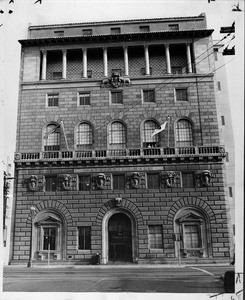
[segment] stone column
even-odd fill
[[[125,74],[123,75],[127,76],[129,75],[129,71],[128,60],[128,47],[125,46],[123,49],[124,49],[124,64]]]
[[[83,77],[86,78],[87,78],[87,49],[85,48],[81,49],[83,50]]]
[[[104,76],[107,77],[108,77],[108,61],[107,52],[107,48],[103,48],[103,56],[104,70]]]
[[[171,64],[170,55],[169,44],[165,44],[165,53],[166,59],[167,69],[167,73],[170,74],[171,74]]]
[[[42,67],[41,80],[46,80],[46,76],[47,64],[47,52],[48,51],[44,50],[42,52],[43,57],[42,58]]]
[[[149,60],[149,49],[148,45],[146,45],[144,46],[145,54],[145,71],[146,75],[150,75],[150,71]]]
[[[191,55],[190,48],[190,44],[186,44],[186,48],[187,62],[187,69],[188,73],[192,73],[192,66]]]
[[[63,55],[62,58],[62,79],[66,79],[67,77],[67,50],[62,50]]]

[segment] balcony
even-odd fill
[[[188,158],[190,159],[195,157],[200,159],[206,157],[211,159],[215,157],[221,158],[225,156],[225,152],[224,147],[218,146],[202,146],[198,147],[190,147],[168,148],[143,148],[121,149],[76,150],[78,151],[71,150],[55,151],[35,152],[15,153],[15,163],[48,162],[68,162],[83,161],[87,162],[120,160],[125,160],[164,159],[174,159],[178,158],[181,159]]]

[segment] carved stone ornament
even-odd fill
[[[133,172],[132,176],[131,174],[131,178],[130,181],[131,179],[131,184],[133,188],[138,188],[140,185],[141,177],[139,173],[137,172]]]
[[[167,172],[166,181],[166,185],[169,187],[174,187],[176,182],[176,173],[172,171],[168,171],[170,172]]]
[[[31,175],[28,182],[28,186],[30,191],[36,191],[38,187],[38,180],[37,176],[33,175]]]
[[[70,190],[71,188],[71,175],[68,174],[64,174],[63,177],[62,182],[62,186],[64,190]]]
[[[101,83],[101,87],[110,88],[116,88],[125,86],[129,86],[130,85],[130,81],[129,77],[125,76],[120,76],[120,74],[115,72],[116,73],[113,73],[111,77],[107,77],[103,79]]]
[[[101,189],[100,190],[104,189],[105,185],[106,178],[105,174],[101,173],[99,173],[96,178],[96,185],[97,189]]]
[[[21,154],[19,153],[15,153],[15,157],[14,155],[15,160],[20,160],[21,158]]]
[[[121,206],[122,202],[122,198],[117,197],[116,199],[115,197],[115,206],[117,207]]]
[[[209,186],[211,178],[211,172],[208,170],[204,170],[200,175],[201,182],[203,186]]]

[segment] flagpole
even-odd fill
[[[66,145],[68,151],[69,151],[68,144],[67,140],[64,126],[63,121],[60,122],[60,123],[63,131]]]
[[[167,144],[168,149],[169,147],[169,142],[170,128],[170,117],[169,116],[167,117],[168,121],[168,131]]]

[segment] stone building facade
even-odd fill
[[[125,261],[136,263],[178,263],[180,258],[185,262],[222,262],[230,260],[229,231],[224,176],[225,148],[220,144],[215,95],[213,46],[211,36],[213,30],[207,29],[205,14],[191,17],[152,19],[39,26],[30,26],[28,39],[20,41],[22,47],[16,154],[15,159],[15,197],[13,215],[11,263],[32,259],[33,263],[44,263],[48,260],[52,263],[89,264],[94,254],[98,253],[102,264]]]

